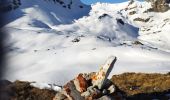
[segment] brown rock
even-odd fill
[[[0,100],[52,100],[56,93],[55,91],[46,89],[39,89],[35,87],[31,86],[29,82],[16,81],[12,83],[8,81],[4,81],[2,82],[1,80],[0,85],[1,85],[0,88],[1,86],[0,91]]]
[[[76,89],[81,93],[86,91],[88,86],[87,81],[83,76],[83,74],[79,74],[75,79],[74,82]]]
[[[169,10],[170,8],[169,6],[170,0],[145,0],[151,2],[152,6],[152,10],[150,11],[161,12],[165,12]]]

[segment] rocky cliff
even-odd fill
[[[152,8],[153,11],[158,12],[165,12],[169,10],[170,8],[169,6],[170,0],[147,0],[145,1],[151,2]]]

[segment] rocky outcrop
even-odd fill
[[[151,19],[149,18],[145,18],[147,19],[141,18],[137,17],[139,18],[135,18],[134,21],[147,22]]]
[[[146,1],[150,1],[152,5],[151,11],[160,12],[165,12],[169,10],[170,8],[169,6],[170,0],[148,0]]]
[[[21,1],[19,0],[8,0],[0,2],[0,11],[2,12],[6,12],[16,9],[21,5]]]
[[[24,82],[18,81],[12,82],[5,80],[1,80],[0,83],[0,100],[52,100],[55,95],[57,92],[53,90],[47,89],[41,89],[34,87],[30,85],[32,83],[28,82]]]
[[[112,82],[108,79],[108,77],[113,68],[114,64],[116,61],[116,57],[110,57],[106,62],[100,69],[99,72],[88,73],[80,74],[74,79],[69,82],[65,85],[59,94],[58,92],[53,100],[59,100],[62,96],[62,98],[66,98],[70,100],[92,100],[96,99],[103,100],[111,100],[111,99],[113,95],[112,95],[115,91],[115,87]]]
[[[77,86],[80,86],[76,82],[76,86],[73,80],[67,83],[68,90],[67,88],[69,94],[70,93],[71,95],[75,95],[74,93],[78,93],[79,95],[75,94],[77,95],[76,96],[77,100],[85,100],[83,99],[89,100],[151,100],[155,99],[160,100],[169,100],[170,98],[170,73],[166,74],[154,74],[134,73],[126,73],[118,75],[113,75],[111,79],[112,80],[107,82],[111,85],[106,85],[104,86],[110,86],[110,88],[106,89],[106,87],[103,91],[97,88],[93,88],[89,87],[90,86],[92,86],[91,79],[90,81],[91,77],[92,76],[97,74],[95,72],[91,73],[81,74],[76,77],[79,81],[78,77],[85,77],[83,80],[80,78],[81,84],[85,84],[81,82],[88,82],[87,83],[88,87],[85,91],[89,90],[93,91],[97,91],[91,96],[84,98],[81,97],[80,94],[85,93],[83,92],[78,92],[81,90],[77,90]],[[1,81],[0,82],[0,100],[53,100],[68,100],[68,97],[62,92],[57,92],[50,89],[43,89],[37,88],[32,86],[30,82],[26,82],[20,81],[12,82],[5,80]],[[82,91],[86,86],[87,85],[82,85]],[[113,93],[110,94],[108,93],[109,91]],[[85,78],[88,81],[84,81]],[[99,99],[93,99],[94,97]],[[110,91],[111,88],[112,91]],[[70,90],[68,89],[71,88]]]

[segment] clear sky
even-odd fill
[[[127,0],[81,0],[82,2],[86,4],[90,4],[98,2],[104,2],[115,3],[129,1]]]

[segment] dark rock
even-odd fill
[[[80,40],[80,38],[75,38],[75,39],[71,41],[73,42],[79,42]]]
[[[116,19],[117,21],[117,23],[119,23],[123,25],[125,24],[123,20],[121,19]]]
[[[144,19],[142,18],[135,18],[134,21],[136,21],[147,22],[151,19],[149,18]]]
[[[136,11],[133,11],[129,12],[129,15],[133,15],[136,14]]]
[[[139,41],[135,41],[131,44],[138,45],[145,45]]]
[[[102,14],[102,15],[98,17],[98,19],[102,19],[106,17],[112,18],[111,17],[111,16],[107,14]]]

